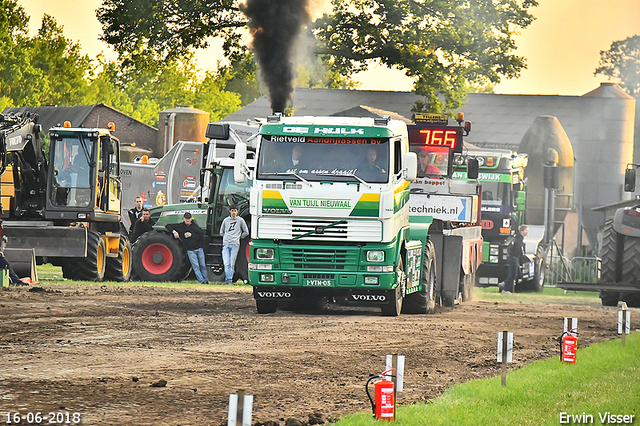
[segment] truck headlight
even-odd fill
[[[275,281],[275,277],[274,274],[270,273],[261,273],[259,278],[261,282],[273,282]]]
[[[274,250],[271,248],[260,248],[256,249],[256,258],[262,260],[270,260],[274,258]]]
[[[371,251],[367,251],[366,257],[368,262],[383,262],[385,257],[384,255],[384,251],[380,250],[369,250]]]
[[[378,277],[376,276],[365,276],[364,279],[364,284],[367,285],[378,285]]]

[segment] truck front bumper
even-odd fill
[[[346,272],[348,273],[307,270],[303,271],[293,270],[261,270],[249,269],[249,281],[253,287],[261,287],[265,286],[276,287],[283,286],[301,289],[310,289],[323,290],[327,293],[341,289],[353,289],[351,288],[374,290],[388,290],[394,288],[397,281],[396,272]]]

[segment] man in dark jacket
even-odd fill
[[[130,229],[129,227],[130,237],[133,232],[133,227],[136,221],[141,218],[143,210],[143,202],[141,197],[138,195],[135,199],[135,206],[128,211],[128,215],[130,222]]]
[[[518,228],[518,232],[513,243],[509,247],[507,251],[508,255],[507,259],[509,266],[509,274],[504,283],[500,283],[498,287],[501,287],[501,293],[505,293],[514,292],[516,278],[517,279],[520,267],[520,261],[524,256],[524,239],[528,234],[528,225],[522,225]]]
[[[168,224],[164,227],[177,239],[180,239],[187,253],[188,257],[198,281],[203,284],[208,284],[208,275],[205,260],[205,256],[203,248],[205,241],[205,233],[193,220],[191,213],[187,212],[183,214],[183,221],[175,224]]]
[[[132,230],[130,240],[132,244],[142,235],[147,232],[153,230],[153,224],[150,218],[150,210],[146,208],[143,208],[141,218],[136,221],[132,226]]]

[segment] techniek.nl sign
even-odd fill
[[[428,195],[412,194],[410,198],[410,203],[409,214],[412,216],[430,216],[436,219],[445,221],[462,222],[472,222],[472,197],[465,197],[435,194]]]

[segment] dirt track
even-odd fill
[[[370,408],[363,386],[369,374],[383,371],[385,354],[398,353],[406,355],[405,390],[399,397],[400,404],[431,399],[454,383],[500,374],[495,362],[496,332],[505,329],[515,332],[514,369],[539,358],[558,355],[556,337],[561,333],[563,316],[579,317],[580,346],[615,337],[616,308],[600,308],[597,303],[575,305],[473,301],[429,316],[382,317],[376,310],[333,308],[314,315],[280,311],[272,315],[257,315],[251,294],[247,288],[177,290],[148,287],[113,287],[44,285],[41,293],[22,288],[0,291],[0,423],[6,423],[6,412],[80,412],[83,425],[218,425],[226,421],[229,394],[242,388],[255,396],[253,422],[281,421],[292,417],[306,423],[313,412],[321,413],[325,421]],[[166,387],[150,387],[161,379],[167,381]]]

